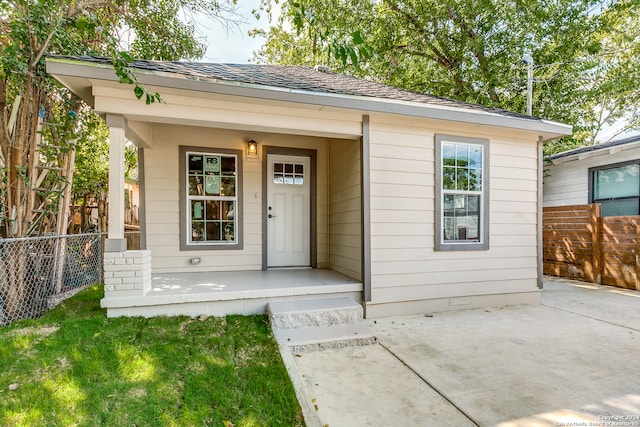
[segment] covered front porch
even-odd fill
[[[360,303],[370,299],[369,190],[369,114],[342,104],[324,105],[328,95],[314,92],[315,85],[290,93],[274,83],[292,80],[288,83],[322,80],[329,76],[314,69],[298,69],[303,75],[281,75],[285,69],[273,69],[276,80],[260,83],[236,82],[238,72],[254,71],[220,65],[223,76],[203,78],[198,70],[156,68],[157,64],[146,63],[151,69],[138,69],[140,81],[150,90],[161,92],[164,102],[147,105],[137,100],[129,87],[118,84],[109,61],[65,59],[48,63],[50,69],[106,119],[110,141],[108,235],[105,243],[104,264],[105,297],[101,302],[110,316],[199,315],[253,314],[263,312],[269,300],[316,298],[350,296]],[[124,147],[129,141],[138,147],[140,196],[140,250],[127,250],[124,232]],[[184,78],[194,71],[198,79]]]
[[[141,316],[148,317],[161,315],[220,316],[230,313],[263,314],[269,301],[295,300],[346,296],[362,303],[363,283],[330,269],[288,269],[282,270],[238,271],[218,272],[187,272],[152,274],[151,287],[142,294],[137,296],[113,297],[103,301],[103,306],[108,309],[108,317],[129,316]]]
[[[270,301],[350,297],[361,305],[366,299],[362,268],[363,263],[362,154],[363,144],[359,138],[344,138],[248,131],[235,129],[151,122],[146,122],[153,137],[147,147],[139,143],[141,158],[141,251],[125,251],[117,231],[112,231],[111,226],[120,222],[114,208],[109,213],[110,227],[105,256],[105,297],[102,302],[109,317],[128,316],[262,314]],[[198,180],[207,177],[206,160],[221,158],[228,162],[221,168],[220,195],[208,199],[209,187],[198,186]],[[108,114],[113,147],[121,146],[131,124],[124,118],[117,120]],[[110,172],[114,182],[123,175],[113,161]],[[248,140],[259,144],[252,157],[245,148]],[[209,226],[219,224],[229,233],[209,233]],[[292,178],[287,175],[289,166],[294,172]],[[185,140],[194,145],[180,145]],[[109,196],[120,199],[120,194]]]

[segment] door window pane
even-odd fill
[[[284,163],[274,163],[273,168],[273,184],[296,185],[304,185],[304,164]]]

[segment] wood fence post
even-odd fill
[[[589,205],[589,220],[592,236],[592,271],[590,277],[592,283],[601,284],[602,278],[602,229],[601,206],[599,203],[594,203]]]
[[[640,222],[636,221],[636,226],[635,251],[635,288],[640,291]]]

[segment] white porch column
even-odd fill
[[[107,114],[106,119],[107,126],[109,127],[109,141],[110,145],[109,154],[109,177],[108,200],[108,237],[105,243],[105,252],[122,252],[126,251],[126,241],[124,237],[124,216],[125,208],[124,203],[125,175],[124,159],[126,119],[120,115]]]

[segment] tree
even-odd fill
[[[0,167],[3,171],[0,192],[0,228],[4,237],[19,237],[47,231],[64,232],[66,219],[62,213],[68,203],[76,146],[87,143],[90,132],[78,132],[85,125],[97,126],[97,121],[91,118],[92,112],[77,98],[45,74],[44,57],[50,54],[77,55],[98,55],[111,57],[122,82],[133,84],[136,95],[150,103],[160,100],[159,95],[146,92],[126,67],[126,59],[132,56],[164,60],[194,59],[202,56],[205,50],[204,42],[197,38],[194,23],[180,19],[180,12],[184,10],[221,17],[232,11],[233,1],[177,0],[80,0],[72,1],[50,0],[0,0]]]
[[[415,91],[522,112],[526,112],[526,68],[522,61],[524,53],[530,53],[535,61],[534,115],[573,124],[576,128],[573,137],[555,141],[547,147],[548,152],[595,142],[595,136],[604,124],[625,118],[629,127],[638,127],[636,74],[632,65],[638,63],[638,33],[640,14],[637,0],[541,0],[530,2],[519,0],[364,0],[326,3],[320,0],[301,0],[284,3],[279,26],[253,35],[266,37],[266,43],[253,57],[259,62],[312,64],[323,63],[337,70]],[[359,56],[357,49],[345,58],[335,46],[340,43],[358,47],[348,37],[357,29],[362,44],[372,49]]]
[[[127,66],[127,60],[133,56],[162,60],[194,59],[203,55],[206,46],[196,36],[194,23],[179,19],[180,11],[185,10],[218,16],[231,11],[232,0],[70,0],[0,0],[0,168],[2,175],[0,182],[0,231],[2,237],[20,237],[46,233],[65,234],[68,226],[68,213],[76,154],[81,165],[100,160],[106,140],[104,125],[81,100],[60,85],[46,74],[44,58],[50,54],[73,55],[97,55],[110,57],[121,82],[132,84],[135,95],[148,103],[161,101],[160,95],[149,91],[140,84]],[[28,262],[41,257],[26,245],[19,245],[19,249],[0,257],[0,307],[10,319],[33,315],[23,310],[26,299],[34,296],[27,289],[29,275]],[[59,239],[54,246],[53,273],[56,288],[60,288],[64,262],[64,240]],[[104,170],[97,169],[75,188],[84,188],[89,192],[92,179],[103,180]]]

